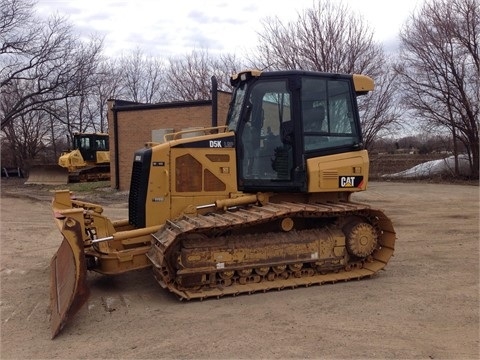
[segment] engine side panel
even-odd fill
[[[319,192],[353,192],[366,190],[368,182],[369,166],[369,161],[368,154],[366,150],[344,153],[307,159],[308,185],[308,192],[312,193]]]

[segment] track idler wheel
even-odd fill
[[[376,248],[378,243],[378,235],[376,230],[373,226],[368,223],[364,222],[354,222],[349,224],[344,227],[344,232],[346,236],[346,244],[347,250],[350,254],[359,258],[364,258],[372,254]]]

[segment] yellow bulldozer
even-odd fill
[[[230,80],[234,90],[225,126],[205,127],[203,135],[190,137],[181,132],[166,135],[163,144],[148,144],[134,154],[129,200],[129,219],[113,222],[102,214],[102,206],[74,199],[68,190],[56,191],[53,201],[54,219],[64,238],[51,263],[51,320],[52,338],[56,336],[65,324],[87,300],[89,291],[86,281],[88,271],[111,275],[150,267],[158,283],[181,299],[200,299],[284,289],[370,277],[383,269],[393,254],[396,237],[391,220],[380,210],[351,200],[352,193],[367,190],[369,165],[367,150],[363,149],[357,98],[374,89],[373,79],[359,74],[335,74],[294,70],[267,72],[250,70],[233,75]]]
[[[63,151],[58,160],[58,165],[52,164],[44,164],[31,166],[29,170],[29,176],[25,184],[31,184],[61,185],[69,183],[80,182],[110,180],[110,172],[109,139],[108,134],[102,133],[75,133],[73,139],[73,150]]]

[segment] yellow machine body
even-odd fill
[[[29,174],[25,184],[62,185],[74,182],[99,181],[110,179],[110,156],[109,149],[108,134],[102,133],[78,133],[74,134],[73,145],[73,150],[63,151],[59,158],[57,164],[35,164],[30,167],[28,172]]]
[[[76,133],[73,140],[74,145],[74,149],[62,153],[58,160],[58,165],[63,168],[67,169],[69,174],[69,182],[110,180],[110,158],[108,138],[108,134],[98,133]]]
[[[265,73],[258,71],[246,71],[231,77],[235,89],[226,125],[204,129],[204,135],[184,138],[184,132],[169,135],[163,144],[149,144],[134,154],[129,200],[129,219],[114,222],[105,217],[101,206],[73,199],[68,190],[56,191],[52,205],[57,225],[64,238],[52,261],[52,337],[56,336],[88,297],[87,270],[109,275],[150,267],[159,284],[182,299],[197,299],[329,283],[372,276],[385,267],[393,253],[396,236],[391,221],[382,211],[350,200],[352,193],[368,189],[369,154],[362,146],[356,97],[373,89],[373,80],[363,75],[343,75],[292,71]],[[313,127],[309,123],[314,112],[316,121]]]

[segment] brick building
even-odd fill
[[[208,100],[151,104],[142,104],[118,100],[108,100],[108,123],[110,143],[111,178],[111,186],[120,190],[128,190],[130,185],[131,170],[134,152],[144,146],[148,142],[162,142],[164,133],[173,132],[199,127],[211,127],[215,113],[219,125],[224,125],[228,110],[231,94],[223,91],[217,91],[217,96],[212,100]]]

